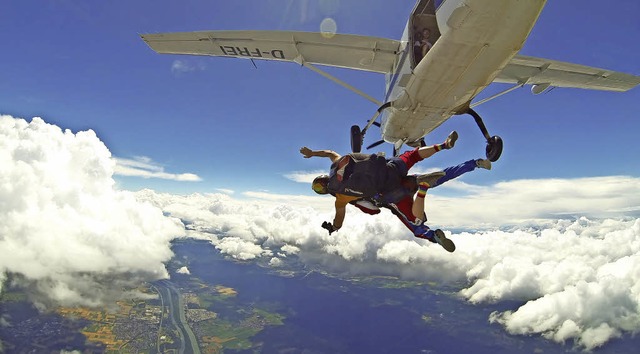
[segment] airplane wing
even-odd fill
[[[526,56],[516,55],[502,70],[500,74],[495,78],[494,82],[521,84],[542,85],[612,91],[626,91],[640,84],[640,77],[628,74],[570,63]]]
[[[374,37],[342,34],[336,34],[330,35],[312,32],[272,31],[202,31],[198,32],[183,32],[140,35],[143,39],[155,52],[167,54],[178,54],[201,55],[284,61],[292,61],[301,64],[305,62],[324,65],[382,73],[391,72],[398,53],[400,49],[400,41]]]

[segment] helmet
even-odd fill
[[[327,175],[320,175],[313,180],[312,184],[312,188],[316,193],[321,194],[328,194],[328,188],[329,176]]]

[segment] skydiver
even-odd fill
[[[421,201],[418,194],[415,201],[422,204],[422,214],[413,214],[414,204],[413,196],[418,189],[417,180],[417,176],[407,176],[403,181],[403,188],[405,192],[405,196],[394,202],[393,199],[384,198],[360,200],[351,203],[364,212],[373,215],[380,212],[379,206],[386,207],[395,215],[411,230],[415,237],[425,239],[435,243],[438,243],[449,252],[455,251],[455,244],[444,236],[444,232],[439,229],[433,230],[428,227],[426,223],[427,218],[424,212],[424,197]],[[450,180],[458,177],[465,173],[475,170],[476,168],[491,169],[491,162],[486,159],[473,159],[458,165],[446,168],[441,172],[443,176],[437,179],[435,183],[429,184],[429,188],[434,188]],[[415,215],[422,215],[421,219],[415,216]],[[437,176],[437,172],[429,175]]]
[[[332,150],[312,150],[307,147],[301,147],[300,152],[306,159],[315,156],[329,158],[332,162],[330,175],[322,175],[315,178],[312,185],[313,190],[319,194],[331,194],[336,197],[335,206],[335,216],[333,222],[324,222],[323,227],[331,233],[340,229],[343,223],[346,212],[346,205],[351,202],[383,196],[383,204],[397,203],[403,208],[401,212],[408,214],[408,218],[418,226],[424,224],[423,220],[413,217],[413,215],[424,215],[424,201],[428,188],[435,186],[440,179],[447,179],[445,171],[419,176],[415,179],[419,189],[414,201],[409,193],[410,202],[403,201],[407,196],[407,187],[402,183],[407,177],[408,170],[416,163],[442,150],[453,148],[458,137],[457,131],[453,131],[443,143],[430,146],[420,147],[402,154],[398,157],[387,159],[379,155],[353,154],[342,156]],[[427,228],[422,237],[438,243],[451,252],[456,248],[452,241],[447,239],[442,231],[438,229],[434,231]]]

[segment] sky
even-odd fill
[[[372,1],[191,1],[184,3],[169,1],[115,1],[100,3],[67,0],[54,2],[24,1],[4,2],[0,22],[4,69],[0,81],[0,112],[29,120],[35,116],[74,132],[90,129],[106,144],[113,156],[128,162],[116,178],[121,188],[132,190],[146,188],[177,193],[260,190],[281,193],[309,193],[308,185],[293,182],[284,176],[294,171],[318,171],[327,169],[327,161],[302,159],[298,151],[304,145],[317,149],[330,149],[343,153],[349,151],[349,127],[354,124],[364,125],[376,108],[371,102],[307,69],[292,63],[256,62],[257,69],[247,60],[223,58],[162,55],[153,52],[138,36],[144,33],[229,29],[318,31],[323,18],[334,18],[338,32],[400,39],[414,2]],[[632,108],[640,97],[639,89],[622,94],[561,88],[536,97],[525,88],[478,107],[491,134],[500,135],[506,143],[504,154],[491,173],[474,177],[481,184],[521,178],[565,178],[619,175],[639,176],[640,170],[634,160],[640,149],[635,137],[639,123]],[[636,15],[640,5],[629,0],[605,7],[603,1],[582,1],[579,5],[557,1],[548,2],[521,53],[604,68],[640,75],[640,50],[632,39],[640,34]],[[461,133],[458,148],[433,158],[426,167],[442,167],[484,155],[484,140],[470,116],[455,116],[426,139],[438,143],[454,128]],[[379,99],[384,93],[383,75],[335,68],[329,72]],[[130,177],[132,165],[144,168],[144,175],[156,178]],[[365,139],[365,146],[379,139],[379,131],[373,128]],[[387,144],[379,149],[390,154],[392,148]]]
[[[401,223],[386,211],[374,217],[349,208],[343,229],[329,236],[319,225],[333,217],[331,199],[313,194],[306,180],[329,165],[321,159],[303,159],[298,151],[301,146],[345,152],[349,149],[349,126],[366,122],[376,108],[370,102],[296,64],[257,62],[219,58],[158,55],[137,36],[142,33],[223,29],[249,29],[317,31],[323,18],[334,18],[339,32],[399,39],[413,4],[409,1],[260,1],[5,2],[0,13],[0,59],[0,290],[10,279],[27,287],[37,303],[97,305],[132,294],[119,293],[126,284],[169,277],[163,263],[171,258],[170,240],[180,236],[207,239],[231,258],[277,266],[293,255],[307,265],[341,273],[378,274],[462,284],[458,296],[472,303],[524,303],[487,318],[512,334],[541,335],[559,343],[569,341],[589,350],[640,330],[640,210],[639,124],[635,110],[640,94],[639,88],[623,93],[560,89],[536,96],[524,88],[477,108],[492,134],[502,135],[506,150],[491,171],[479,170],[429,192],[427,208],[430,226],[443,228],[458,247],[452,255],[424,240],[415,241]],[[640,4],[632,0],[614,3],[549,1],[521,53],[640,75],[639,21]],[[461,134],[456,147],[422,162],[416,171],[428,171],[482,156],[485,150],[481,135],[470,117],[454,117],[428,137],[438,143],[454,128]],[[384,87],[382,75],[337,69],[331,72],[375,97],[382,97]],[[365,145],[380,138],[373,133],[365,138]]]

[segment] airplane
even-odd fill
[[[397,40],[359,35],[322,32],[268,31],[210,31],[143,34],[142,38],[156,53],[216,56],[293,62],[310,69],[366,98],[376,104],[378,108],[362,130],[358,125],[351,126],[351,150],[360,153],[366,132],[373,125],[380,126],[382,139],[367,147],[372,148],[384,142],[393,143],[394,157],[404,145],[415,147],[425,145],[425,136],[454,115],[470,114],[487,140],[486,155],[490,161],[498,161],[503,149],[503,140],[498,136],[491,136],[475,107],[526,85],[531,85],[532,94],[539,94],[555,87],[561,87],[616,91],[627,91],[640,84],[640,77],[614,71],[518,54],[545,5],[547,0],[418,0],[409,18],[401,39]],[[320,65],[354,69],[385,74],[386,86],[384,98],[380,101],[321,69],[315,65]],[[477,95],[493,82],[513,84],[509,88],[483,100],[471,103]],[[425,55],[413,50],[413,45],[419,38],[418,30],[429,29],[428,39],[432,45]]]

